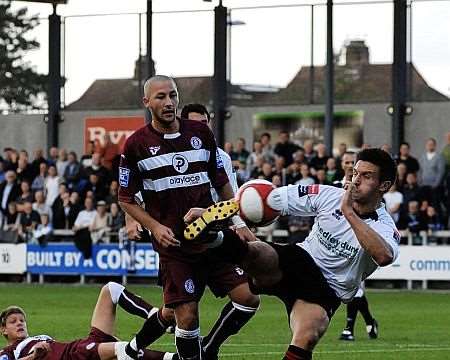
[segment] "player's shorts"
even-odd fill
[[[168,307],[173,307],[177,304],[195,301],[199,302],[204,292],[206,286],[208,286],[216,297],[225,297],[231,290],[240,285],[249,281],[247,275],[239,266],[224,262],[216,258],[207,251],[203,254],[197,256],[198,260],[194,263],[177,259],[160,260],[159,279],[163,288],[164,303]]]
[[[327,282],[321,271],[312,258],[304,249],[294,244],[289,245],[269,244],[277,251],[279,258],[279,266],[283,273],[282,279],[276,284],[266,288],[258,287],[250,283],[251,292],[277,296],[284,302],[288,315],[290,314],[295,302],[299,299],[308,302],[317,304],[324,308],[330,319],[338,308],[341,302]]]
[[[99,329],[92,326],[90,332],[87,338],[74,341],[69,343],[61,344],[62,349],[58,349],[61,353],[60,359],[65,360],[100,360],[98,353],[98,347],[100,343],[111,342],[115,342],[118,340],[111,335],[105,333]]]

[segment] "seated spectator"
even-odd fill
[[[338,146],[338,153],[336,157],[335,158],[337,166],[337,168],[341,175],[340,176],[341,179],[343,176],[342,159],[344,155],[348,150],[347,145],[346,143],[340,143]]]
[[[111,233],[110,237],[110,241],[113,242],[118,242],[118,236],[120,229],[122,229],[125,225],[125,218],[124,214],[121,210],[117,202],[113,202],[110,206],[110,215],[108,218],[108,222],[107,226],[109,227]]]
[[[30,202],[32,203],[34,199],[33,195],[31,191],[30,184],[28,181],[24,180],[20,183],[21,193],[16,200],[17,208],[19,212],[23,212],[24,204],[26,202]]]
[[[333,184],[331,183],[327,180],[325,169],[320,169],[316,171],[316,175],[315,177],[316,181],[315,182],[316,184],[325,185],[329,185]]]
[[[45,179],[44,187],[45,191],[46,199],[46,203],[51,207],[58,196],[59,192],[59,186],[62,180],[57,174],[56,166],[52,165],[50,165],[48,169],[48,173],[46,178]]]
[[[8,205],[8,211],[2,219],[2,223],[0,229],[0,241],[10,243],[17,243],[18,237],[19,222],[20,218],[19,214],[17,210],[15,202],[10,202]]]
[[[94,152],[95,145],[93,141],[89,141],[87,144],[85,153],[84,153],[80,159],[80,163],[83,169],[84,168],[85,169],[91,166],[92,164],[92,155]]]
[[[92,240],[89,229],[93,222],[97,212],[94,208],[94,203],[91,197],[87,197],[84,203],[85,209],[80,212],[77,217],[74,224],[73,229],[75,232],[74,242],[76,247],[82,252],[84,259],[90,259],[92,256]]]
[[[109,134],[105,134],[103,140],[104,140],[99,150],[100,153],[102,158],[102,165],[110,171],[114,170],[113,169],[113,164],[118,155],[119,157],[120,155],[120,150],[119,146],[111,141],[111,135]]]
[[[35,200],[33,204],[33,209],[41,215],[44,213],[48,215],[48,216],[51,222],[52,220],[52,208],[45,202],[45,198],[44,194],[42,190],[40,190],[35,192],[34,198]]]
[[[231,158],[231,153],[233,153],[233,144],[230,142],[225,142],[224,145],[223,149],[225,153],[226,152]]]
[[[269,163],[265,162],[262,166],[262,172],[259,176],[258,178],[266,180],[270,182],[271,181],[274,174],[273,172],[272,165]]]
[[[406,208],[407,204],[411,201],[417,201],[420,203],[425,197],[425,193],[424,188],[418,185],[417,177],[416,173],[408,173],[406,176],[406,182],[402,190],[404,198],[404,203],[405,211],[407,210]]]
[[[262,167],[265,162],[264,159],[265,158],[261,155],[256,158],[253,168],[249,174],[249,178],[251,179],[255,179],[259,178],[260,175],[262,175]]]
[[[300,164],[294,161],[291,165],[288,166],[286,174],[286,184],[294,184],[299,180],[301,179],[300,168]]]
[[[64,191],[58,198],[54,203],[52,209],[53,217],[52,221],[54,229],[72,229],[75,223],[75,221],[80,211],[80,207],[78,204],[74,204],[71,200],[72,196],[76,197],[75,193],[69,194],[69,191]]]
[[[430,233],[436,231],[442,230],[444,229],[444,225],[439,215],[436,210],[433,206],[428,206],[426,211],[425,222],[427,226],[427,228]]]
[[[386,144],[381,145],[380,149],[386,152],[391,155],[392,155],[392,148],[389,144],[385,143]]]
[[[109,214],[107,213],[106,202],[102,200],[97,202],[96,209],[96,213],[92,222],[89,228],[91,235],[91,237],[93,244],[102,243],[110,243],[108,221]]]
[[[274,174],[275,174],[279,175],[282,182],[282,186],[286,184],[286,175],[287,171],[285,165],[285,159],[282,157],[276,156],[273,170]]]
[[[118,191],[119,187],[118,182],[119,181],[113,180],[110,185],[109,188],[109,192],[107,196],[106,194],[105,200],[107,204],[107,205],[111,205],[113,203],[117,203],[118,201]]]
[[[5,176],[6,180],[0,184],[0,209],[2,214],[6,214],[8,210],[8,204],[11,202],[16,200],[19,196],[21,192],[20,187],[16,179],[16,173],[12,170],[8,170]]]
[[[326,181],[330,184],[331,184],[336,181],[341,180],[343,176],[338,172],[336,161],[333,157],[329,157],[327,161],[325,171],[326,177]]]
[[[313,218],[306,216],[289,216],[288,221],[288,228],[289,234],[288,243],[296,243],[303,242],[306,238],[311,230],[313,222]]]
[[[270,133],[266,132],[260,136],[260,141],[262,148],[262,153],[265,162],[273,163],[275,158],[275,154],[271,143],[271,137]]]
[[[84,189],[85,194],[84,197],[86,197],[86,193],[90,191],[93,195],[95,201],[104,200],[107,194],[106,193],[106,189],[104,185],[100,180],[97,174],[93,173],[89,175],[89,179],[87,184],[85,188]]]
[[[89,180],[90,175],[93,174],[97,175],[98,178],[102,184],[102,186],[105,186],[105,184],[109,184],[112,178],[112,175],[109,170],[102,165],[102,161],[101,154],[95,152],[92,156],[92,165],[85,169],[85,177]]]
[[[255,141],[253,145],[253,151],[251,152],[247,158],[246,169],[249,175],[251,173],[255,165],[257,157],[262,156],[264,157],[262,150],[262,145],[259,141]]]
[[[29,242],[32,238],[32,234],[35,229],[40,222],[40,217],[38,213],[32,209],[32,202],[28,201],[24,203],[23,211],[20,215],[18,230],[19,239],[23,242]]]
[[[2,183],[5,179],[5,173],[6,175],[5,168],[5,164],[3,160],[4,159],[0,159],[0,183]]]
[[[15,172],[16,168],[17,170],[17,165],[18,155],[16,150],[10,147],[5,147],[3,151],[4,151],[3,162],[4,160],[4,170],[7,171],[11,170]]]
[[[81,178],[81,165],[77,160],[77,156],[75,152],[71,151],[68,155],[67,165],[63,174],[67,186],[70,191],[74,191],[78,189],[78,185]]]
[[[406,184],[407,172],[407,166],[404,164],[406,163],[399,163],[397,166],[397,188],[401,193],[403,189],[403,188]]]
[[[53,228],[52,225],[49,220],[49,214],[43,212],[43,213],[40,214],[40,222],[37,226],[35,230],[33,232],[33,236],[32,241],[42,246],[47,246],[48,242],[52,241]]]
[[[271,181],[274,186],[279,187],[283,186],[281,176],[277,174],[274,174]]]
[[[318,169],[325,168],[329,157],[327,154],[327,149],[325,145],[326,144],[320,143],[316,145],[316,152],[317,150],[316,156],[315,156],[309,160],[310,171],[312,175],[315,175],[315,173]]]
[[[57,147],[53,146],[49,149],[49,155],[47,161],[48,166],[55,166],[56,168],[56,164],[58,159],[59,152]]]
[[[302,163],[307,163],[307,161],[305,157],[305,153],[304,149],[300,148],[292,155],[293,157],[293,162],[299,165],[304,164]]]
[[[33,192],[40,191],[44,191],[45,189],[45,180],[47,176],[47,163],[43,162],[39,164],[38,174],[37,175],[34,179],[31,185],[31,188]]]
[[[397,226],[399,230],[408,230],[412,233],[418,234],[421,231],[426,230],[427,226],[422,215],[419,210],[419,203],[416,201],[410,201],[408,204],[408,210],[406,214],[401,216]]]
[[[386,204],[386,209],[393,219],[396,224],[397,224],[400,218],[400,212],[403,202],[403,195],[398,191],[397,190],[396,184],[395,184],[393,185],[392,185],[388,192],[383,195],[383,198]]]
[[[303,145],[304,151],[304,156],[306,160],[307,163],[310,164],[310,161],[316,156],[316,152],[314,151],[313,142],[312,140],[308,139],[309,140],[305,140]]]
[[[300,167],[301,179],[294,184],[299,185],[305,186],[309,185],[313,185],[315,183],[314,179],[310,176],[310,169],[308,165],[306,164],[301,164]]]
[[[235,149],[230,155],[233,164],[236,168],[242,165],[246,168],[247,159],[250,153],[249,152],[245,147],[246,143],[244,138],[238,138]]]
[[[56,160],[56,172],[61,176],[63,176],[66,171],[67,164],[70,162],[67,159],[67,150],[65,149],[60,149],[58,153],[58,160]]]

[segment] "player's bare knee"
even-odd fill
[[[163,307],[161,311],[161,315],[164,321],[168,323],[174,323],[175,321],[175,314],[173,309],[165,307]]]
[[[197,303],[189,302],[191,303],[186,303],[178,305],[175,309],[175,315],[177,326],[185,330],[190,330],[198,328],[198,307]]]
[[[309,328],[307,329],[303,329],[294,333],[293,336],[292,343],[299,347],[300,347],[306,350],[312,351],[320,339],[323,333],[319,329],[315,328]]]

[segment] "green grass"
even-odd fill
[[[317,348],[313,359],[328,360],[376,359],[419,360],[450,359],[450,302],[448,293],[414,292],[379,292],[369,291],[368,296],[372,312],[380,324],[380,338],[376,340],[369,340],[365,332],[365,328],[362,318],[358,318],[356,329],[356,342],[348,343],[337,340],[345,321],[345,307],[341,306],[333,319],[329,329]],[[27,310],[30,334],[47,334],[61,341],[87,336],[91,314],[94,307],[100,286],[48,285],[6,285],[0,285],[0,308],[16,303]],[[263,297],[261,308],[255,317],[240,333],[222,347],[221,359],[281,359],[290,339],[284,307],[275,297]],[[208,291],[201,303],[201,334],[205,334],[214,321],[225,301],[216,299]],[[140,326],[143,320],[129,316],[124,311],[119,311],[117,334],[121,339],[129,339]],[[161,304],[161,292],[159,288],[150,286],[130,286],[131,290],[141,295],[153,304]],[[174,351],[173,336],[165,335],[155,344],[155,348]],[[0,347],[4,346],[4,341],[0,339]]]

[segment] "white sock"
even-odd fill
[[[112,302],[116,305],[118,303],[119,299],[120,296],[125,288],[125,287],[117,283],[113,282],[108,282],[108,286],[111,297]]]

